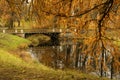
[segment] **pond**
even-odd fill
[[[60,68],[62,68],[65,63],[66,59],[66,55],[69,54],[71,55],[69,56],[73,56],[73,54],[75,50],[76,46],[75,48],[76,44],[70,41],[64,42],[65,41],[60,41],[60,45],[56,46],[51,46],[45,45],[47,46],[43,45],[45,46],[30,47],[29,50],[30,54],[31,53],[32,58],[33,58],[39,62],[48,66]]]

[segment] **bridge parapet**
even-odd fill
[[[3,33],[54,33],[55,32],[56,33],[60,33],[66,31],[66,29],[0,29],[0,32]]]
[[[75,31],[76,33],[77,29],[72,29],[58,28],[52,28],[50,29],[0,29],[0,32],[3,33],[12,33],[10,34],[15,33],[59,33],[66,32]]]

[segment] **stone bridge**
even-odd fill
[[[17,35],[21,37],[23,37],[26,38],[32,35],[34,35],[34,34],[43,34],[49,36],[51,38],[50,42],[44,44],[43,45],[56,46],[59,45],[60,43],[59,43],[59,34],[65,31],[66,29],[0,29],[0,31],[2,33],[14,34],[14,35]],[[42,44],[41,44],[42,45]]]

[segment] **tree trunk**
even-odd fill
[[[20,27],[20,20],[18,18],[17,23],[18,21],[18,27]]]
[[[9,22],[8,25],[11,30],[14,26],[13,22],[14,23],[13,19],[14,13],[13,11],[11,14],[11,16],[8,22]]]
[[[10,19],[9,28],[12,29],[13,29],[13,25],[14,27],[13,22],[13,21],[14,20]]]

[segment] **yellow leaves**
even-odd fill
[[[120,62],[118,60],[114,59],[114,64],[113,62],[114,67],[113,65],[115,71],[118,72],[120,71]]]
[[[94,43],[97,41],[96,37],[88,37],[84,40],[84,44],[89,45],[89,43],[93,44]]]

